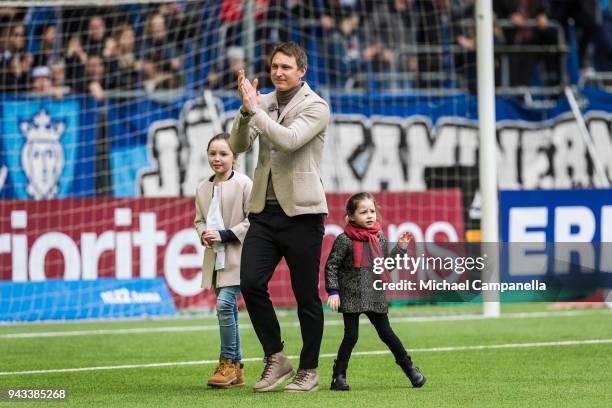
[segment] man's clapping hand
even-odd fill
[[[258,82],[257,78],[254,79],[252,83],[247,79],[243,70],[242,69],[238,71],[238,78],[237,82],[239,95],[242,102],[241,111],[246,112],[251,111],[259,107],[259,94],[257,90]]]

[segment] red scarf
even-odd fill
[[[381,228],[379,223],[377,221],[372,228],[363,228],[352,223],[346,224],[344,231],[345,233],[353,242],[354,265],[356,268],[367,267],[371,267],[373,264],[373,259],[378,257],[382,258],[383,254],[380,245],[380,241],[377,235]],[[365,252],[363,248],[367,246],[367,250]]]

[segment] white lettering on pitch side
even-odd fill
[[[100,296],[104,304],[128,304],[151,303],[160,303],[162,299],[159,293],[155,292],[147,292],[131,291],[126,288],[120,288],[110,291],[101,292]]]
[[[27,238],[23,231],[27,226],[27,212],[19,210],[11,213],[11,233],[0,233],[0,253],[10,253],[12,260],[12,281],[18,282],[35,281],[45,281],[45,259],[52,249],[60,252],[64,261],[63,279],[68,280],[94,280],[98,278],[98,266],[100,258],[105,252],[113,251],[115,258],[115,278],[120,279],[129,279],[134,277],[132,251],[134,247],[139,248],[139,266],[138,277],[148,279],[157,277],[158,247],[166,246],[163,258],[166,281],[173,292],[183,296],[191,296],[200,293],[201,272],[188,280],[181,274],[182,269],[200,269],[203,250],[192,228],[183,229],[172,236],[169,241],[165,231],[157,229],[156,213],[143,212],[138,215],[138,230],[127,231],[123,228],[132,226],[132,211],[128,208],[115,208],[114,225],[122,228],[121,232],[110,230],[99,233],[84,231],[80,233],[80,246],[68,235],[58,231],[47,232],[37,237],[28,252]],[[188,247],[197,249],[195,253],[183,254],[183,250]]]

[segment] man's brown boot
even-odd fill
[[[318,375],[315,369],[299,369],[297,373],[290,383],[285,387],[285,392],[300,392],[317,391],[319,387],[319,380]]]
[[[208,379],[208,385],[212,387],[228,387],[237,379],[237,375],[236,371],[235,366],[232,360],[224,357],[220,357],[219,363],[215,370],[213,375]]]
[[[260,379],[252,389],[256,392],[262,392],[269,391],[273,389],[285,380],[293,376],[295,372],[289,360],[281,350],[280,352],[264,357],[265,366]]]

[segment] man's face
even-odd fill
[[[37,77],[33,79],[32,86],[32,91],[36,93],[42,93],[47,92],[51,89],[52,83],[50,78],[46,76],[41,76],[43,77]]]
[[[153,39],[160,40],[164,40],[167,34],[166,30],[164,17],[158,14],[152,18],[151,23],[151,35]]]
[[[43,42],[51,46],[52,46],[55,40],[56,36],[56,30],[55,26],[49,26],[45,31],[43,35]]]
[[[90,79],[99,80],[104,74],[104,64],[101,58],[97,56],[89,56],[87,60],[86,67],[86,72]]]
[[[298,69],[295,57],[287,55],[281,52],[277,52],[272,59],[271,68],[271,78],[276,90],[283,91],[291,89],[299,84],[306,70],[304,69]]]
[[[20,25],[12,29],[10,41],[12,46],[15,51],[19,51],[23,49],[25,45],[25,30],[24,26]]]
[[[102,41],[104,38],[106,29],[104,20],[98,16],[93,16],[89,23],[89,37],[97,41]]]

